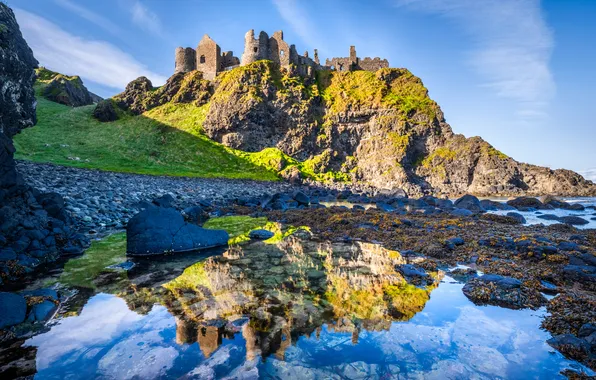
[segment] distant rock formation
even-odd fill
[[[58,195],[54,193],[43,194],[26,184],[16,169],[13,156],[15,149],[12,140],[13,136],[25,128],[33,126],[36,122],[36,104],[33,87],[37,62],[22,36],[12,10],[0,2],[0,81],[3,89],[0,93],[0,285],[4,282],[13,280],[25,273],[30,272],[43,263],[54,260],[62,254],[80,254],[89,242],[85,237],[74,233],[70,226],[71,220],[64,208],[64,200]]]
[[[54,72],[42,67],[35,70],[39,83],[43,83],[42,95],[49,100],[66,105],[74,107],[94,104],[102,100],[99,96],[93,94],[84,86],[83,82],[79,76],[69,76]]]

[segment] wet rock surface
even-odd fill
[[[535,309],[546,304],[546,299],[537,290],[524,286],[520,280],[514,278],[497,275],[484,275],[468,281],[462,290],[467,297],[477,304],[488,304],[517,309],[522,308],[531,308]]]

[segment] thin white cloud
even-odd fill
[[[318,36],[316,25],[310,21],[311,19],[298,0],[272,0],[273,3],[281,16],[291,27],[294,31],[309,47],[318,48],[319,52],[324,52],[327,50],[325,46],[321,46],[319,35]]]
[[[126,84],[140,76],[147,76],[156,86],[165,83],[166,77],[153,72],[132,57],[115,46],[104,41],[90,40],[79,37],[69,33],[47,20],[39,16],[15,7],[14,10],[22,32],[25,38],[41,65],[45,66],[52,70],[71,75],[78,75],[87,80],[113,88],[120,89],[124,88]]]
[[[57,5],[76,14],[80,17],[85,19],[107,31],[115,35],[122,35],[124,34],[121,28],[117,25],[108,19],[80,5],[75,3],[70,0],[54,0]]]
[[[394,0],[397,6],[438,14],[453,21],[469,34],[473,44],[469,62],[487,81],[486,86],[495,91],[498,96],[519,101],[519,115],[526,118],[532,118],[543,115],[556,90],[549,64],[554,45],[553,35],[544,17],[539,0]]]
[[[152,33],[158,36],[163,36],[162,30],[163,32],[162,24],[157,14],[149,9],[138,0],[135,0],[129,10],[130,10],[131,14],[133,23],[139,27],[144,30]]]
[[[579,171],[579,175],[580,174],[585,178],[594,182],[596,182],[596,168],[590,168],[588,169],[583,171]]]

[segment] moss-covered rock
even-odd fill
[[[35,70],[38,82],[44,83],[42,91],[42,95],[49,100],[62,104],[75,107],[93,104],[94,98],[84,85],[82,79],[78,76],[69,76],[54,72],[42,67]]]
[[[109,122],[114,121],[119,119],[118,114],[116,110],[116,107],[111,99],[106,99],[108,100],[103,100],[98,103],[95,108],[93,112],[93,117],[102,122]]]

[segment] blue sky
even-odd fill
[[[80,75],[90,90],[104,97],[120,92],[128,82],[142,75],[149,77],[155,85],[161,85],[174,70],[174,51],[177,46],[196,46],[202,35],[207,33],[225,50],[233,50],[238,58],[242,54],[244,34],[250,29],[263,30],[269,33],[283,29],[285,40],[296,45],[299,52],[318,48],[320,57],[347,56],[351,44],[356,45],[358,56],[379,56],[388,59],[392,67],[406,67],[423,80],[431,95],[441,106],[454,131],[469,136],[479,135],[505,153],[521,161],[556,168],[570,168],[596,179],[596,126],[594,114],[596,110],[596,11],[596,0],[277,0],[220,0],[216,1],[164,0],[4,0],[14,9],[24,35],[41,65],[68,74]]]

